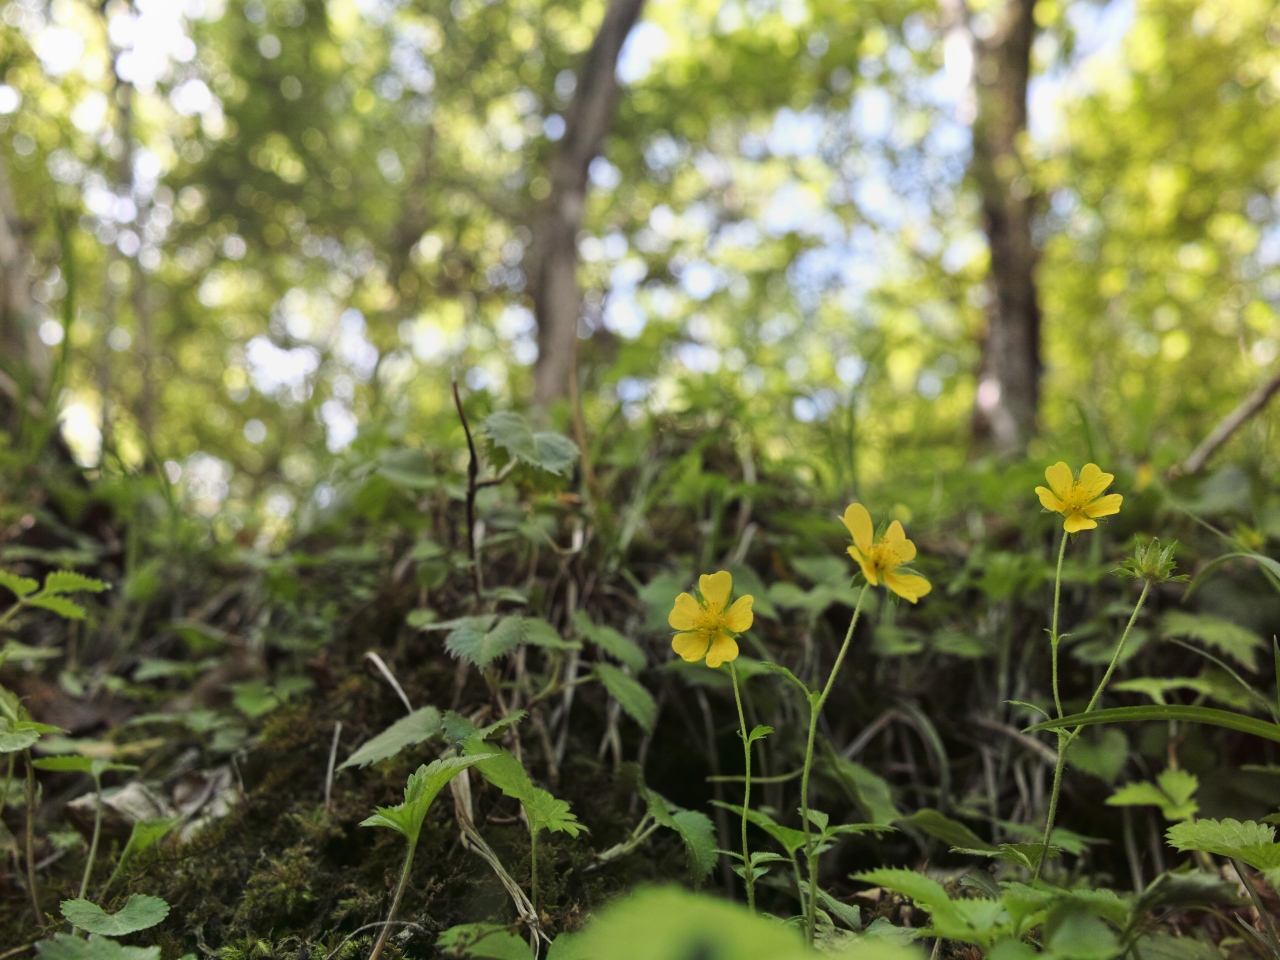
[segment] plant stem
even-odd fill
[[[100,777],[95,777],[95,815],[93,831],[87,861],[78,896],[81,900],[85,898],[97,853],[99,843],[103,809]]]
[[[1051,640],[1052,690],[1058,717],[1063,717],[1063,713],[1059,691],[1058,666],[1058,650],[1060,639],[1058,629],[1060,602],[1060,592],[1063,562],[1068,533],[1064,530],[1060,543],[1060,547],[1058,555],[1054,591],[1054,599],[1050,634]]]
[[[1055,820],[1060,791],[1062,775],[1069,746],[1084,728],[1077,726],[1069,732],[1058,731],[1058,753],[1040,859],[1035,869],[1034,878],[1038,879],[1049,854],[1050,839]],[[1142,591],[1113,654],[1112,658],[1083,713],[1091,712],[1101,698],[1118,663],[1132,629],[1148,595],[1151,585],[1149,581],[1144,583]],[[1056,677],[1056,646],[1055,642],[1055,701],[1057,700]],[[1055,602],[1055,622],[1053,635],[1056,641],[1056,606]],[[1059,716],[1063,715],[1058,704]]]
[[[1254,907],[1265,927],[1270,946],[1274,955],[1280,957],[1280,938],[1277,934],[1277,930],[1271,917],[1264,904],[1261,900],[1253,884],[1246,875],[1244,865],[1238,860],[1232,858],[1232,863],[1238,875],[1246,889]]]
[[[538,905],[537,862],[537,833],[531,821],[530,825],[531,839],[531,868],[530,891],[530,900],[535,918],[539,917]]]
[[[4,783],[3,792],[0,792],[0,814],[1,816],[7,805],[14,770],[16,753],[10,752],[8,762]]]
[[[732,661],[729,663],[740,724],[740,733],[744,748],[745,773],[743,811],[741,821],[741,838],[744,867],[744,878],[749,910],[755,913],[754,872],[749,851],[747,830],[750,805],[751,777],[751,745],[748,735],[735,665]]]
[[[36,788],[33,763],[30,750],[26,748],[23,752],[26,770],[26,800],[27,814],[25,843],[29,892],[31,897],[36,922],[40,929],[44,930],[44,925],[39,902],[36,880],[34,854],[34,823]]]
[[[403,867],[388,915],[373,949],[368,960],[377,960],[383,950],[396,914],[406,888],[417,843],[417,837],[410,839]]]
[[[859,595],[848,630],[823,690],[815,701],[813,692],[809,694],[810,708],[810,720],[801,785],[801,811],[805,841],[805,854],[810,887],[805,906],[805,940],[810,944],[814,942],[816,927],[817,855],[814,845],[809,813],[809,780],[813,759],[817,722],[823,706],[830,693],[852,638],[867,590],[865,585]]]

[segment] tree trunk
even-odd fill
[[[29,267],[30,255],[23,237],[21,225],[4,160],[0,156],[0,425],[12,430],[12,417],[24,396],[29,414],[38,416],[42,408],[43,393],[49,371],[48,351],[37,337],[35,304],[32,294]]]
[[[582,309],[582,294],[577,281],[577,238],[586,202],[589,163],[597,156],[614,115],[619,89],[616,74],[617,59],[625,40],[638,18],[645,0],[610,0],[597,36],[579,68],[574,95],[565,116],[565,134],[548,172],[552,190],[534,220],[532,241],[526,263],[526,276],[537,322],[539,352],[535,369],[535,404],[542,406],[567,395],[575,364],[578,324]]]
[[[996,27],[988,38],[974,40],[976,115],[973,127],[973,155],[970,172],[980,191],[984,228],[990,251],[990,294],[973,426],[976,439],[991,443],[1002,456],[1021,456],[1036,430],[1040,373],[1040,316],[1035,275],[1038,254],[1032,235],[1034,201],[1019,147],[1027,129],[1027,97],[1032,45],[1035,37],[1034,0],[1004,0],[996,13]]]

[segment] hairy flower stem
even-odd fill
[[[1058,629],[1060,602],[1060,592],[1063,562],[1068,534],[1064,531],[1060,542],[1055,579],[1053,608],[1050,634],[1051,648],[1052,690],[1058,717],[1062,717],[1063,713],[1059,691],[1058,650],[1060,639]]]
[[[729,663],[740,724],[740,735],[743,740],[745,768],[743,810],[741,820],[741,839],[744,868],[743,874],[749,910],[755,913],[755,879],[749,851],[747,825],[750,806],[751,776],[751,744],[746,724],[735,664]]]
[[[801,785],[801,811],[805,841],[805,851],[809,885],[808,895],[805,904],[805,935],[808,943],[813,944],[816,931],[817,872],[817,854],[812,834],[809,806],[809,780],[813,759],[817,722],[823,707],[830,693],[851,641],[867,590],[865,586],[859,595],[848,630],[823,690],[815,701],[813,692],[809,693],[810,719]]]
[[[531,867],[530,890],[530,900],[535,918],[539,916],[538,910],[537,839],[537,833],[531,825]]]
[[[409,879],[413,859],[416,848],[417,838],[412,838],[409,843],[403,867],[388,915],[373,949],[368,960],[377,960],[383,950]]]
[[[84,873],[78,896],[81,900],[85,898],[96,857],[100,838],[103,809],[100,778],[95,777],[95,814],[93,831]]]
[[[1078,726],[1070,731],[1058,731],[1058,751],[1040,859],[1036,866],[1034,878],[1038,879],[1049,854],[1050,839],[1056,816],[1063,772],[1069,747],[1084,727]],[[1151,582],[1146,582],[1105,672],[1083,713],[1091,712],[1098,703],[1112,676],[1124,649],[1128,638],[1150,590]],[[1055,603],[1055,627],[1054,634],[1056,639],[1056,607]],[[1059,717],[1063,713],[1059,704]],[[1057,695],[1055,683],[1055,700]]]

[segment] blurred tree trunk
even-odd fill
[[[973,426],[975,437],[1005,456],[1021,456],[1036,430],[1041,368],[1040,349],[1040,313],[1035,276],[1038,253],[1032,235],[1034,200],[1019,149],[1027,129],[1027,98],[1032,46],[1036,33],[1034,14],[1036,0],[1004,0],[991,11],[995,25],[989,36],[972,39],[976,112],[973,127],[973,153],[970,172],[980,192],[984,228],[990,251],[990,295]]]
[[[535,218],[531,246],[524,266],[537,322],[539,352],[535,369],[535,403],[542,406],[567,395],[575,364],[578,325],[582,309],[582,294],[577,281],[577,237],[585,207],[590,162],[597,156],[614,115],[619,91],[616,73],[618,55],[642,9],[644,0],[610,0],[597,36],[579,68],[573,97],[565,116],[565,133],[548,171],[551,191]]]
[[[49,370],[48,352],[37,336],[35,307],[29,270],[29,256],[4,160],[0,156],[0,423],[11,429],[12,414],[25,395],[28,411],[38,416]]]

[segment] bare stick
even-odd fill
[[[375,651],[367,651],[365,655],[375,666],[393,688],[404,705],[408,713],[413,713],[413,708],[406,694],[381,657]]]
[[[1176,470],[1176,474],[1193,474],[1199,471],[1213,454],[1246,422],[1265,407],[1273,395],[1280,391],[1280,369],[1273,376],[1256,389],[1215,427]]]
[[[469,558],[472,566],[473,585],[477,603],[482,602],[482,586],[475,532],[475,502],[478,485],[479,462],[476,448],[466,415],[461,400],[456,376],[452,382],[452,390],[456,408],[466,437],[469,452],[468,473],[468,483],[466,501],[466,538]]]
[[[328,814],[331,804],[331,791],[334,777],[336,757],[342,726],[341,721],[336,721],[328,761],[324,794],[324,810]]]

